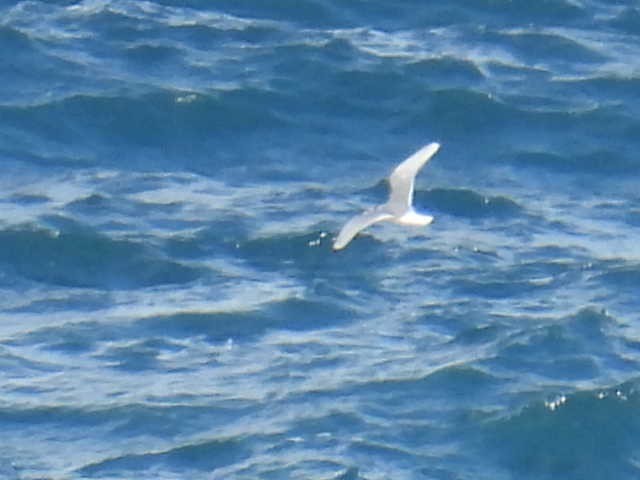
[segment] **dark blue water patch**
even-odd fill
[[[415,129],[424,130],[425,126],[432,125],[437,138],[443,138],[460,137],[461,133],[480,135],[486,135],[489,131],[493,133],[498,129],[506,129],[524,121],[523,114],[516,109],[486,94],[467,89],[457,89],[437,90],[417,98],[407,99],[400,104],[405,112],[397,121],[393,128],[394,132],[406,132]]]
[[[574,173],[576,165],[575,159],[573,158],[550,152],[520,152],[512,156],[508,161],[517,166],[533,168],[546,169],[558,172],[570,173]]]
[[[66,58],[57,51],[60,46],[60,42],[33,39],[27,35],[3,25],[0,29],[0,43],[6,48],[4,60],[0,68],[0,77],[4,85],[0,97],[0,102],[13,105],[29,105],[35,102],[41,102],[43,98],[69,95],[73,91],[88,89],[94,89],[99,85],[103,85],[107,83],[104,78],[97,78],[87,75],[86,65],[79,61],[75,61],[73,55]],[[85,46],[90,40],[83,40]],[[0,113],[0,120],[4,115]],[[35,1],[30,5],[36,5]]]
[[[405,28],[410,25],[416,28],[447,26],[454,24],[465,25],[479,25],[499,28],[511,25],[548,23],[564,25],[575,23],[585,18],[585,10],[567,1],[557,1],[545,0],[534,4],[524,1],[514,1],[510,2],[485,0],[458,0],[445,3],[434,1],[417,3],[411,0],[403,0],[392,5],[380,0],[373,2],[377,9],[371,9],[371,2],[360,0],[352,3],[354,14],[358,12],[357,20],[375,25],[377,29],[390,30]]]
[[[182,56],[183,52],[177,48],[163,45],[136,45],[125,48],[124,55],[127,61],[137,68],[145,69],[149,72],[161,72],[165,70],[171,71],[173,67],[170,63],[175,62],[179,62]]]
[[[429,85],[425,83],[425,79],[418,76],[410,76],[404,71],[396,66],[396,62],[389,60],[381,60],[375,69],[359,70],[347,70],[340,72],[336,75],[334,83],[335,87],[331,93],[338,109],[338,103],[342,102],[344,108],[350,110],[350,115],[356,118],[363,115],[373,115],[379,119],[382,112],[387,112],[384,116],[390,116],[387,121],[400,117],[400,111],[404,106],[420,100],[429,94]],[[406,88],[397,88],[401,84]]]
[[[329,2],[316,0],[305,0],[292,4],[285,2],[274,4],[265,4],[251,0],[221,0],[216,2],[214,11],[229,14],[247,19],[275,20],[293,24],[298,28],[303,27],[310,28],[335,26],[340,19],[340,13],[332,11]],[[162,0],[156,3],[174,6],[186,6],[200,10],[211,9],[211,4],[198,0]]]
[[[356,107],[362,107],[356,100],[362,96],[352,96],[353,90],[357,90],[357,78],[347,79],[352,69],[351,65],[360,55],[349,42],[335,39],[323,46],[288,44],[276,47],[263,61],[269,65],[275,77],[270,83],[275,89],[287,94],[288,112],[291,118],[304,119],[313,125],[325,123],[315,116],[315,112],[327,112],[338,121],[345,115],[351,119],[355,118],[360,110]]]
[[[637,299],[637,287],[640,280],[640,264],[635,261],[625,260],[622,256],[625,252],[621,250],[618,258],[606,260],[601,260],[593,262],[590,271],[591,275],[590,279],[590,285],[594,287],[605,287],[607,292],[603,298],[609,301],[616,301],[622,297],[626,297]],[[633,227],[627,231],[631,234],[633,233]]]
[[[593,175],[607,178],[612,175],[637,176],[637,158],[628,156],[624,150],[601,150],[586,154],[576,154],[572,155],[568,152],[563,154],[555,153],[551,151],[541,152],[520,152],[513,155],[508,161],[517,166],[570,175]]]
[[[599,345],[603,345],[611,335],[611,333],[618,325],[616,318],[608,314],[606,310],[593,308],[584,308],[566,319],[566,325],[571,331],[573,336],[591,344],[594,346]]]
[[[143,149],[148,148],[162,150],[165,155],[172,155],[173,161],[183,162],[190,165],[191,154],[207,154],[208,163],[216,162],[215,145],[223,140],[223,136],[239,130],[246,136],[251,130],[272,129],[282,125],[276,111],[279,100],[276,94],[258,90],[245,89],[206,96],[199,95],[191,102],[178,102],[179,92],[163,92],[134,97],[75,96],[47,104],[28,107],[0,107],[0,115],[5,126],[20,131],[27,131],[43,140],[63,145],[65,151],[71,146],[78,156],[84,157],[94,152],[90,157],[95,158],[97,153],[100,164],[107,165],[109,160],[122,166],[122,154],[134,164],[136,156],[122,153],[130,149]],[[23,152],[15,152],[19,158]],[[112,158],[117,153],[119,158]]]
[[[602,76],[559,81],[554,82],[554,88],[562,88],[561,93],[565,95],[573,94],[584,95],[586,98],[595,99],[612,104],[618,104],[632,119],[637,111],[640,101],[636,94],[640,86],[640,79],[636,78],[632,76],[626,77],[608,74]]]
[[[362,55],[354,51],[352,59],[342,59],[331,52],[303,47],[283,47],[283,59],[277,63],[284,64],[284,71],[289,72],[288,76],[278,79],[274,84],[280,91],[287,92],[286,108],[283,113],[288,116],[289,123],[299,128],[301,121],[324,135],[330,134],[338,137],[361,137],[364,133],[369,139],[373,128],[381,129],[389,123],[389,111],[392,119],[400,114],[404,105],[414,99],[406,94],[417,89],[414,96],[422,97],[419,91],[426,90],[424,81],[404,75],[391,60],[376,60],[376,65],[365,69],[359,69],[351,65]],[[399,89],[398,84],[405,84],[407,88]],[[380,123],[381,116],[385,116],[385,124]],[[300,130],[307,133],[307,129]]]
[[[357,242],[358,248],[348,248],[336,252],[332,250],[332,239],[330,235],[323,234],[323,230],[316,230],[315,232],[306,234],[278,235],[253,239],[241,242],[237,251],[237,256],[258,268],[270,271],[287,271],[299,278],[306,280],[340,277],[347,279],[353,274],[363,271],[364,267],[357,267],[358,264],[363,265],[371,261],[383,262],[388,258],[382,246],[383,242],[366,233],[358,236],[352,242]],[[339,267],[347,264],[353,264],[354,269],[347,273]],[[358,262],[352,261],[358,258]]]
[[[640,8],[630,6],[625,8],[607,23],[612,27],[624,33],[635,35],[640,34]]]
[[[629,262],[607,261],[594,264],[595,273],[588,284],[597,288],[604,287],[605,291],[601,296],[602,301],[606,305],[610,305],[612,309],[619,305],[627,309],[636,310],[640,304],[640,300],[638,297],[638,285],[640,285],[640,266],[635,262]]]
[[[46,284],[71,287],[83,287],[108,289],[137,288],[167,284],[187,283],[200,278],[203,272],[194,267],[189,267],[161,257],[140,243],[126,240],[115,240],[96,232],[86,231],[71,231],[54,234],[50,231],[36,228],[24,228],[0,231],[0,261],[4,266],[22,277]]]
[[[616,165],[621,157],[624,166],[632,159],[631,152],[637,146],[636,137],[630,134],[639,129],[637,120],[624,112],[624,108],[604,105],[588,110],[576,111],[565,108],[547,111],[519,107],[507,97],[501,98],[484,93],[466,89],[447,89],[434,91],[413,100],[405,99],[397,104],[404,113],[393,120],[392,132],[418,136],[419,129],[423,139],[425,126],[433,129],[435,138],[440,138],[444,144],[450,138],[453,145],[466,141],[465,156],[470,152],[496,151],[497,145],[507,149],[527,138],[535,138],[537,143],[544,145],[561,145],[567,154],[581,156],[587,168],[594,163],[611,169],[609,159]],[[615,155],[608,155],[612,150],[610,139],[620,139],[621,149],[615,148]],[[465,168],[478,168],[483,162],[466,162]],[[605,152],[605,159],[597,152]],[[578,171],[582,167],[582,163],[578,163]],[[502,133],[496,138],[495,131]]]
[[[0,78],[4,86],[0,95],[0,102],[10,104],[31,104],[36,99],[40,99],[46,92],[50,95],[68,91],[68,84],[72,83],[77,87],[85,86],[89,83],[84,76],[82,67],[72,62],[50,54],[48,46],[41,41],[33,40],[23,33],[17,31],[8,26],[0,26],[0,42],[5,52],[2,64],[0,66]],[[0,111],[0,126],[5,115]]]
[[[502,267],[494,267],[490,270],[478,270],[462,279],[453,279],[454,289],[459,294],[467,297],[506,298],[531,297],[535,295],[544,295],[546,291],[550,293],[564,286],[570,286],[582,280],[582,271],[574,265],[543,260],[521,262],[514,266]]]
[[[202,442],[188,444],[160,452],[156,452],[133,454],[127,454],[84,466],[75,472],[87,478],[103,478],[116,475],[126,477],[140,472],[159,471],[166,470],[183,475],[193,472],[207,472],[211,475],[217,469],[250,458],[250,449],[244,440],[229,439],[221,440],[216,439]]]
[[[14,164],[22,167],[29,166],[26,168],[39,167],[47,167],[51,172],[60,171],[66,168],[86,168],[92,166],[93,162],[85,157],[77,156],[72,152],[59,152],[51,154],[51,152],[47,150],[46,143],[38,145],[39,139],[27,132],[22,132],[18,133],[12,132],[8,134],[5,132],[0,132],[0,138],[9,143],[8,145],[0,146],[0,157],[5,165]],[[28,145],[36,151],[26,151],[24,145]]]
[[[450,215],[469,218],[479,218],[490,217],[497,218],[514,217],[522,214],[522,209],[515,201],[503,196],[484,196],[472,190],[464,189],[453,189],[437,188],[431,190],[415,192],[415,203],[430,206],[428,207]]]
[[[627,291],[637,291],[637,288],[640,284],[640,265],[635,263],[615,261],[604,262],[598,267],[603,272],[596,275],[593,279],[595,282],[607,284],[612,292]]]
[[[309,330],[320,329],[344,323],[353,319],[353,315],[350,310],[346,309],[337,302],[333,305],[328,303],[321,298],[316,299],[291,299],[284,301],[271,303],[261,310],[261,314],[265,315],[268,318],[277,319],[280,328],[292,330]]]
[[[272,85],[293,91],[298,90],[301,94],[314,90],[319,94],[323,93],[328,94],[332,92],[320,92],[320,87],[330,81],[340,82],[335,78],[342,71],[349,67],[358,56],[358,52],[349,41],[341,39],[331,39],[321,44],[285,44],[274,47],[273,53],[269,51],[267,59],[272,66],[275,76]]]
[[[547,479],[561,478],[581,480],[586,478],[601,479],[616,477],[634,478],[640,475],[640,469],[631,460],[637,451],[637,439],[640,435],[640,419],[634,412],[640,407],[640,395],[629,384],[618,388],[604,391],[586,391],[566,396],[565,401],[552,410],[540,402],[526,407],[521,412],[503,419],[489,422],[482,427],[481,438],[483,452],[501,463],[514,477],[528,479]]]
[[[560,380],[576,380],[597,378],[603,369],[628,371],[634,367],[616,354],[611,334],[616,329],[615,320],[603,312],[588,307],[554,324],[529,328],[500,341],[503,345],[500,349],[500,356],[487,362],[493,367],[515,371],[533,373]]]
[[[328,28],[369,26],[376,29],[387,31],[410,27],[436,26],[456,22],[466,23],[482,21],[500,25],[513,23],[513,18],[519,18],[523,22],[551,22],[565,24],[583,19],[585,15],[584,10],[569,2],[541,1],[539,6],[526,2],[493,2],[485,0],[461,0],[443,5],[438,2],[426,2],[418,4],[414,1],[404,0],[389,4],[381,0],[371,1],[356,0],[347,5],[334,1],[306,1],[294,8],[289,5],[263,9],[261,4],[249,0],[232,4],[224,2],[225,10],[241,16],[285,20],[303,26]]]
[[[25,34],[6,25],[0,26],[0,41],[10,54],[7,59],[7,63],[3,62],[2,71],[2,75],[9,73],[10,69],[18,67],[18,60],[25,60],[32,61],[33,57],[37,52],[36,44]]]
[[[494,22],[499,19],[503,22],[513,23],[520,25],[529,23],[536,24],[541,23],[547,25],[565,25],[585,19],[587,15],[582,7],[572,2],[564,0],[563,1],[545,0],[533,3],[524,0],[506,1],[478,0],[457,0],[454,4]]]
[[[625,218],[626,223],[631,226],[636,227],[640,227],[640,210],[631,210],[626,213]]]

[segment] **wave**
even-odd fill
[[[601,377],[603,361],[612,366],[620,360],[611,338],[617,326],[617,320],[600,309],[589,307],[560,318],[545,319],[542,311],[530,320],[536,325],[528,328],[510,326],[512,332],[500,341],[499,356],[489,362],[501,369],[505,368],[518,376],[526,372],[529,377],[535,377],[540,384],[547,383],[555,386],[560,382],[589,384]],[[623,371],[625,366],[619,365]]]
[[[429,78],[429,88],[433,89],[452,88],[471,88],[476,85],[483,82],[485,78],[484,74],[477,64],[469,60],[458,58],[452,55],[446,55],[441,57],[429,59],[420,60],[403,65],[404,74],[411,78]]]
[[[523,30],[511,30],[497,34],[496,42],[511,49],[516,56],[524,59],[526,64],[531,65],[539,64],[543,65],[548,62],[555,62],[566,63],[566,58],[570,58],[579,64],[584,63],[595,63],[604,61],[606,57],[588,46],[583,44],[576,40],[571,38],[563,31],[536,32]]]
[[[1,111],[8,121],[9,125],[26,130],[39,131],[44,137],[51,136],[61,141],[84,140],[75,133],[82,130],[93,139],[102,135],[104,140],[119,141],[128,144],[160,144],[163,137],[186,141],[199,137],[207,137],[218,131],[274,127],[281,123],[272,110],[277,97],[273,92],[250,89],[214,93],[209,96],[196,94],[187,101],[182,101],[186,92],[174,91],[159,91],[138,96],[122,97],[76,95],[55,102],[25,107],[2,107]],[[68,125],[60,125],[60,118],[68,119]]]
[[[571,479],[596,478],[607,478],[612,475],[623,475],[631,478],[640,474],[639,466],[631,460],[636,452],[636,439],[640,433],[640,424],[633,412],[640,407],[640,396],[632,382],[615,388],[582,391],[574,394],[560,395],[545,403],[539,402],[526,407],[516,415],[489,423],[483,427],[482,442],[486,445],[484,451],[496,458],[506,469],[519,478],[561,477]]]
[[[612,152],[601,152],[584,155],[569,156],[550,152],[521,152],[515,155],[513,162],[514,164],[548,170],[560,173],[565,173],[574,175],[578,173],[605,174],[626,174],[634,164],[633,160],[622,157],[619,152]]]
[[[496,218],[513,217],[517,217],[523,213],[523,209],[515,201],[503,196],[484,196],[472,190],[466,189],[456,189],[436,188],[426,191],[419,191],[415,192],[416,202],[450,215],[469,218],[481,218],[492,217]]]
[[[213,440],[189,443],[163,451],[148,452],[135,454],[127,454],[90,464],[76,470],[76,474],[93,476],[112,475],[124,475],[159,467],[184,475],[186,471],[196,472],[203,471],[211,473],[222,467],[242,461],[250,456],[250,450],[241,440],[231,439],[223,440],[217,439]]]
[[[625,7],[609,21],[609,25],[610,25],[624,33],[636,35],[640,32],[640,9],[633,7]]]
[[[163,258],[141,243],[124,240],[114,240],[105,235],[88,230],[80,231],[62,231],[54,232],[37,228],[0,230],[0,260],[7,269],[22,277],[38,282],[57,286],[112,289],[125,289],[193,282],[202,275],[202,271],[195,267],[191,267]]]
[[[193,170],[215,171],[223,166],[234,166],[238,158],[228,155],[212,155],[223,138],[228,149],[229,142],[238,144],[238,149],[247,148],[247,138],[253,134],[265,135],[286,124],[285,116],[278,113],[283,104],[278,94],[262,90],[245,89],[236,91],[222,92],[207,96],[194,94],[187,103],[179,100],[186,97],[184,92],[168,91],[129,97],[89,96],[75,96],[51,103],[26,107],[0,107],[0,113],[5,118],[7,129],[7,141],[1,152],[10,159],[32,160],[41,165],[60,165],[60,156],[51,156],[50,151],[62,152],[63,160],[72,165],[93,165],[121,167],[124,156],[132,167],[148,168],[150,158],[155,159],[156,169],[175,167],[177,162]],[[260,162],[252,155],[243,155],[243,161]],[[234,139],[233,134],[241,130],[244,134]]]
[[[496,16],[504,21],[506,20],[510,21],[515,18],[520,22],[524,23],[529,22],[561,22],[563,23],[581,20],[585,18],[586,11],[581,5],[569,0],[563,0],[558,2],[551,0],[543,0],[534,4],[523,0],[517,0],[504,4],[494,4],[485,0],[462,0],[454,3],[470,11],[474,11],[480,14],[491,14],[489,17],[495,20]]]
[[[270,331],[282,330],[297,331],[320,329],[342,324],[351,319],[350,311],[337,305],[333,306],[316,300],[298,299],[289,299],[278,302],[270,302],[258,309],[241,312],[221,312],[191,311],[179,312],[164,316],[142,318],[137,320],[138,326],[148,334],[164,336],[171,338],[203,338],[210,342],[217,343],[224,342],[228,340],[246,342],[260,337]]]
[[[640,264],[631,262],[606,262],[599,266],[602,272],[595,275],[592,280],[601,284],[607,285],[612,292],[633,292],[640,281]]]

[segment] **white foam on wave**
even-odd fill
[[[220,30],[242,30],[257,25],[267,26],[274,23],[267,20],[244,18],[213,10],[202,11],[187,7],[183,7],[164,5],[152,1],[120,0],[116,2],[112,0],[84,0],[84,1],[59,9],[60,15],[68,15],[80,19],[106,12],[117,14],[134,19],[155,23],[163,24],[170,27],[193,26],[202,26],[214,28]]]
[[[499,32],[515,37],[525,35],[546,35],[560,39],[564,39],[603,59],[599,61],[584,62],[580,63],[559,61],[552,64],[543,60],[533,65],[551,72],[551,79],[556,81],[571,80],[583,80],[602,77],[625,78],[636,77],[640,69],[640,61],[637,52],[640,47],[640,41],[632,36],[600,29],[587,29],[567,27],[551,26],[547,27],[523,27],[504,29]]]
[[[24,224],[36,224],[42,216],[60,213],[64,206],[76,200],[89,195],[92,190],[88,185],[72,180],[73,174],[63,174],[57,177],[52,175],[46,178],[32,177],[19,179],[14,176],[5,177],[4,181],[0,181],[0,224],[7,226],[16,226]]]
[[[142,239],[146,241],[162,240],[180,235],[191,236],[214,225],[216,221],[243,220],[253,225],[250,238],[257,238],[306,232],[315,225],[326,220],[325,212],[335,210],[335,204],[323,194],[325,186],[308,182],[289,182],[285,193],[281,183],[255,183],[230,185],[222,181],[191,173],[124,172],[104,169],[84,169],[43,178],[35,176],[17,181],[15,175],[4,182],[0,180],[0,224],[10,228],[27,224],[44,228],[51,227],[42,223],[42,218],[60,216],[93,228],[111,238]],[[106,208],[97,206],[95,212],[90,204],[95,200],[105,202]],[[306,194],[310,191],[319,192],[310,199]]]
[[[374,57],[385,58],[396,58],[410,63],[428,60],[437,60],[445,58],[451,58],[468,62],[473,65],[486,76],[491,75],[485,66],[491,63],[501,63],[518,67],[524,66],[521,62],[502,46],[467,40],[468,32],[463,28],[456,26],[432,28],[427,30],[405,30],[389,32],[365,28],[343,29],[332,30],[328,32],[331,37],[347,41],[360,51]]]

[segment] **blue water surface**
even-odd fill
[[[11,480],[74,479],[266,479],[375,480],[640,479],[640,88],[640,6],[633,0],[292,1],[234,0],[22,0],[0,2],[0,377],[0,477]],[[348,248],[334,254],[330,244],[344,222],[362,209],[385,200],[384,178],[395,164],[431,140],[443,147],[417,178],[415,205],[437,218],[427,229],[378,224],[359,235]]]

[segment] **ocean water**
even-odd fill
[[[0,478],[11,480],[106,479],[262,479],[377,480],[640,479],[640,5],[634,0],[472,0],[432,1],[92,0],[0,1],[0,391]],[[384,178],[398,162],[431,140],[441,142],[442,149],[417,177],[415,205],[437,218],[428,229],[377,225],[360,234],[346,250],[334,253],[330,244],[344,222],[362,209],[386,199]]]

